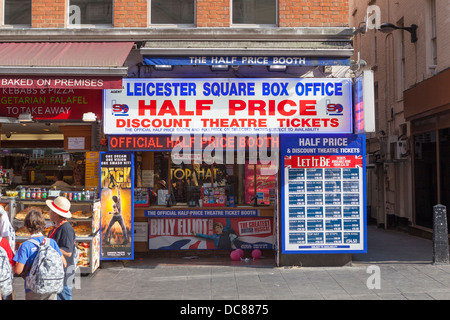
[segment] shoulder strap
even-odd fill
[[[50,240],[51,242],[50,238],[46,237],[44,237],[43,244],[45,246],[50,246]]]
[[[38,246],[39,247],[41,245],[37,240],[33,239],[31,239],[27,240]]]

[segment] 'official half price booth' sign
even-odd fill
[[[105,90],[104,99],[104,130],[106,134],[116,135],[125,134],[164,134],[227,133],[240,134],[255,133],[352,133],[352,84],[350,79],[329,79],[303,78],[301,79],[123,79],[123,90]]]

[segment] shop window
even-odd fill
[[[273,205],[275,201],[276,187],[276,181],[277,175],[265,175],[261,174],[261,169],[264,167],[268,168],[270,165],[266,165],[246,163],[245,168],[245,204],[253,205],[256,203],[259,205]]]
[[[437,149],[436,132],[432,131],[430,132],[414,136],[414,148],[415,152],[414,159],[415,200],[415,206],[416,224],[423,227],[432,228],[433,224],[433,206],[438,205],[437,193],[437,161],[436,157]]]
[[[150,166],[150,178],[151,182],[149,184],[152,190],[150,198],[150,205],[156,205],[158,204],[163,205],[167,203],[167,199],[163,196],[159,190],[167,190],[168,194],[170,187],[169,172],[170,158],[169,160],[170,154],[169,152],[153,152],[152,155],[152,163]],[[159,193],[159,199],[157,198]]]
[[[166,152],[154,152],[153,190],[152,194],[151,205],[169,205],[179,204],[191,206],[218,206],[216,207],[226,206],[230,202],[235,203],[235,196],[237,188],[237,180],[234,165],[229,165],[207,164],[205,162],[198,164],[192,160],[188,161],[184,160],[182,164],[177,164],[171,161],[171,154]]]
[[[167,25],[194,25],[195,7],[195,0],[151,0],[151,10],[150,14],[151,18],[151,24],[154,25],[160,24]]]
[[[260,25],[264,25],[275,26],[277,23],[277,0],[232,0],[232,22],[234,25],[239,24]]]
[[[83,0],[69,0],[69,20],[68,24],[71,26],[84,25],[112,25],[113,0],[99,0],[95,1]]]
[[[276,175],[261,175],[261,169],[269,165],[253,164],[247,159],[245,164],[219,164],[197,163],[192,159],[186,159],[180,164],[173,162],[170,152],[153,152],[152,156],[151,183],[149,183],[151,188],[149,204],[162,206],[183,205],[191,207],[233,207],[237,205],[250,205],[267,206],[274,205],[276,198]],[[147,185],[146,179],[142,177],[142,185]]]
[[[3,4],[4,6],[4,21],[3,21],[5,25],[10,25],[31,26],[31,0],[4,0]]]
[[[439,130],[439,155],[440,169],[439,171],[440,175],[439,179],[440,183],[440,204],[450,207],[450,161],[449,163],[450,155],[450,128],[445,128],[447,129]],[[446,222],[450,224],[450,220]]]

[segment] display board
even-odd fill
[[[101,214],[101,259],[104,260],[112,259],[117,260],[130,260],[134,259],[134,243],[133,239],[134,231],[133,227],[134,219],[134,165],[132,153],[122,153],[100,152],[100,162]]]
[[[188,134],[203,134],[295,133],[353,133],[352,100],[352,83],[350,79],[325,78],[279,79],[231,79],[123,79],[123,90],[104,90],[104,132],[109,135]]]
[[[281,174],[282,188],[281,192],[282,244],[282,253],[290,254],[309,253],[366,253],[366,208],[365,135],[282,135],[281,140],[282,169]]]

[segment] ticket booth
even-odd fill
[[[224,250],[230,252],[237,249],[272,251],[278,265],[344,265],[351,261],[351,254],[366,251],[365,182],[365,136],[355,134],[353,80],[345,78],[305,78],[285,79],[263,78],[202,78],[154,79],[123,79],[123,90],[104,90],[104,130],[108,138],[108,161],[100,164],[105,168],[121,167],[121,159],[128,162],[130,176],[128,196],[133,211],[129,217],[129,225],[140,227],[139,242],[127,237],[127,244],[132,243],[134,252],[153,252],[157,250]],[[106,169],[101,187],[105,194],[101,201],[112,205],[122,187],[116,176],[113,185]],[[118,234],[117,241],[110,238],[106,243],[113,250],[103,259],[115,259],[122,254],[117,252],[123,242],[123,226],[118,222],[109,233]],[[126,257],[133,259],[132,252]],[[110,216],[114,216],[112,206]]]

